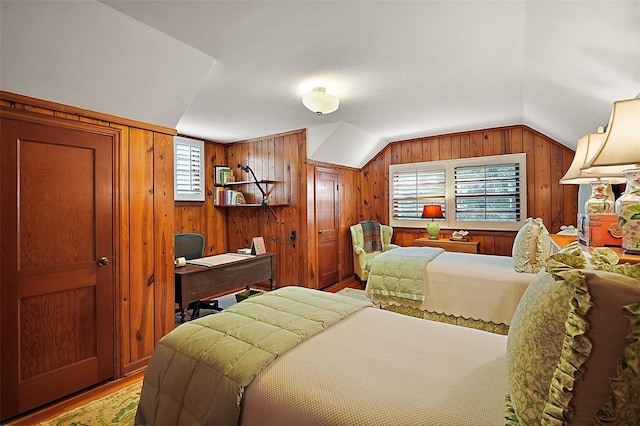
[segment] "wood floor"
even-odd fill
[[[2,424],[8,426],[31,426],[58,416],[73,409],[117,391],[143,378],[144,371],[140,371],[134,375],[100,385],[87,391],[82,392],[71,396],[63,400],[53,403],[35,411],[24,415]],[[345,288],[363,289],[363,285],[357,278],[351,277],[350,279],[334,284],[322,289],[324,291],[335,293]]]

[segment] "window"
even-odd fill
[[[516,230],[523,225],[526,218],[526,154],[506,155],[394,165],[390,165],[390,225],[402,227],[425,227],[427,220],[421,219],[422,207],[427,204],[441,204],[445,219],[439,221],[442,228],[457,229]]]
[[[204,201],[205,199],[203,160],[204,150],[204,142],[176,136],[174,139],[174,197],[175,201]]]

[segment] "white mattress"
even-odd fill
[[[241,425],[248,425],[474,425],[483,426],[504,425],[504,400],[507,390],[507,377],[505,360],[506,336],[419,319],[374,308],[365,308],[287,352],[263,370],[245,390]]]

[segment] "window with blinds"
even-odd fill
[[[393,165],[390,166],[390,222],[391,226],[410,227],[424,227],[429,220],[421,219],[422,207],[427,204],[440,204],[445,218],[439,221],[441,228],[460,229],[517,230],[523,225],[526,218],[526,154],[509,154],[511,155],[494,156]]]
[[[508,163],[504,164],[455,167],[455,216],[457,221],[504,222],[518,222],[520,217],[520,176],[518,163]]]
[[[411,218],[420,218],[424,204],[441,204],[442,210],[446,215],[445,196],[445,169],[436,170],[418,170],[398,171],[392,174],[393,185],[392,208],[392,214],[394,218],[402,219]]]
[[[205,201],[204,167],[203,161],[204,151],[204,142],[181,137],[174,137],[174,197],[175,201]]]

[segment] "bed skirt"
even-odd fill
[[[503,323],[497,324],[493,322],[485,322],[485,321],[455,316],[442,313],[423,311],[417,308],[388,304],[384,305],[376,303],[377,306],[385,310],[419,318],[476,329],[503,335],[507,335],[509,330],[509,326]]]

